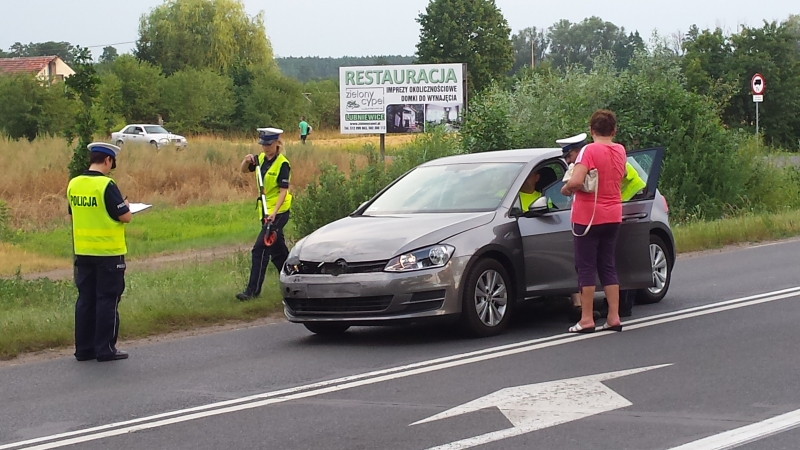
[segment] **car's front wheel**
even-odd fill
[[[493,259],[482,259],[477,262],[467,274],[463,292],[462,307],[462,322],[466,330],[471,334],[478,337],[487,337],[502,333],[508,326],[514,304],[512,293],[513,289],[510,283],[510,278],[502,264]]]
[[[658,235],[650,235],[650,252],[651,266],[653,281],[653,286],[649,288],[639,290],[636,294],[636,304],[652,304],[660,302],[665,296],[670,286],[673,263],[670,250]]]
[[[304,326],[310,331],[316,334],[323,335],[338,335],[342,334],[347,331],[350,327],[350,325],[343,323],[320,323],[312,322],[310,323],[304,323]]]

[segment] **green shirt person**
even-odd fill
[[[306,121],[306,117],[302,116],[299,124],[300,134],[300,138],[303,144],[305,144],[309,131],[311,127],[309,125]]]

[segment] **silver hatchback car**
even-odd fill
[[[507,326],[518,302],[534,298],[558,298],[578,291],[570,219],[571,199],[559,194],[567,167],[560,148],[500,151],[447,157],[424,163],[401,176],[349,216],[320,228],[295,244],[280,275],[285,314],[289,321],[303,324],[312,332],[322,334],[340,333],[355,325],[380,325],[436,319],[458,319],[475,336],[491,336],[502,332]],[[623,206],[623,220],[617,250],[617,268],[622,290],[637,290],[637,303],[657,303],[668,293],[675,256],[675,245],[668,219],[668,204],[657,188],[664,150],[659,148],[629,152],[628,161],[646,182],[646,187]],[[519,193],[524,181],[533,170],[540,174],[537,189],[544,196],[523,213]]]

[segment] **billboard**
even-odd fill
[[[342,134],[373,134],[418,133],[435,126],[444,126],[447,130],[454,131],[460,127],[464,110],[464,64],[420,64],[417,65],[340,67],[340,121]]]

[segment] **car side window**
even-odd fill
[[[136,134],[144,134],[144,130],[142,128],[138,127],[136,129]]]
[[[561,211],[571,209],[572,197],[568,197],[561,194],[561,189],[565,183],[560,180],[545,190],[544,195],[548,200],[548,204],[551,210]]]
[[[123,133],[126,134],[133,134],[134,132],[135,127],[130,126],[125,129],[124,129]]]

